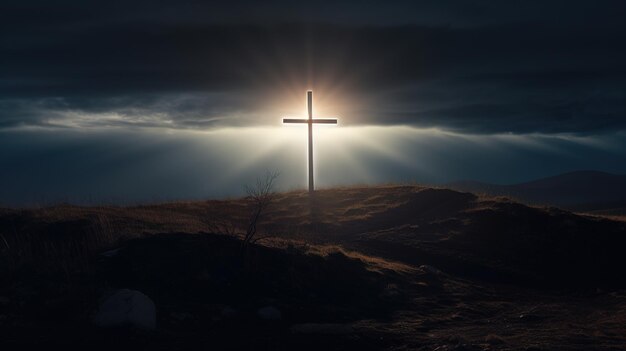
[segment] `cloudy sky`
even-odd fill
[[[126,202],[239,195],[242,185],[269,167],[281,171],[281,189],[303,188],[306,183],[306,134],[303,128],[281,126],[280,117],[304,117],[306,89],[314,90],[314,111],[318,117],[340,117],[339,127],[316,129],[316,172],[320,186],[386,182],[443,182],[465,179],[511,183],[578,169],[593,169],[626,174],[626,2],[619,0],[573,1],[288,1],[128,1],[3,1],[0,8],[0,203],[15,204],[63,201],[79,202],[102,201]]]

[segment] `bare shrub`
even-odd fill
[[[251,243],[255,242],[257,233],[257,226],[263,216],[265,211],[274,199],[276,194],[274,190],[275,182],[279,175],[279,173],[275,171],[267,171],[263,177],[258,177],[254,185],[246,185],[244,188],[247,195],[246,198],[251,208],[251,214],[248,226],[243,241],[244,251]]]

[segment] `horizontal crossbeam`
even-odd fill
[[[306,119],[294,119],[284,118],[282,123],[306,123],[313,122],[311,123],[331,124],[337,124],[337,119],[310,119],[312,120]]]

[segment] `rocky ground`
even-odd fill
[[[450,190],[403,186],[324,189],[311,198],[304,192],[279,193],[260,225],[259,242],[243,252],[239,236],[248,225],[250,209],[244,199],[122,207],[79,207],[63,205],[39,209],[0,209],[1,282],[0,293],[0,343],[8,347],[121,348],[184,349],[188,348],[290,350],[294,349],[431,350],[626,350],[625,222],[580,215],[553,208],[530,207],[500,198],[483,198]]]

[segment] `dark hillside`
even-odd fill
[[[261,240],[243,252],[240,239],[251,211],[245,199],[171,203],[129,207],[80,207],[67,205],[36,209],[4,209],[0,211],[0,317],[0,340],[9,347],[54,346],[66,348],[116,348],[187,349],[191,347],[230,349],[330,349],[517,350],[540,349],[579,350],[616,350],[626,344],[626,258],[626,222],[581,215],[550,207],[530,207],[506,199],[483,197],[457,191],[410,186],[384,186],[319,190],[312,199],[304,191],[278,194],[259,227]],[[101,312],[140,313],[117,327],[105,327],[112,317]]]

